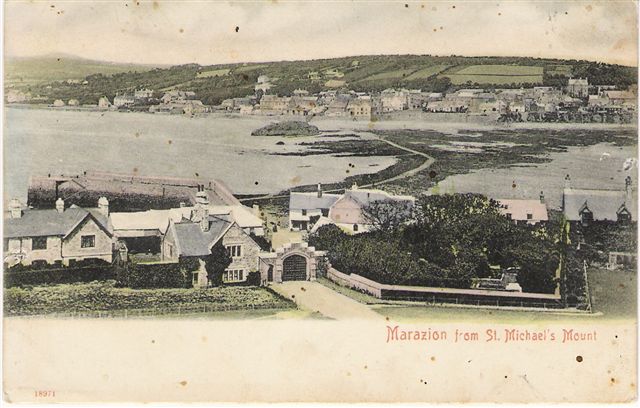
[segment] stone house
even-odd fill
[[[567,94],[568,94],[572,97],[581,98],[586,98],[589,93],[589,84],[587,78],[569,78],[568,83],[566,90]]]
[[[195,258],[200,260],[201,267],[197,271],[193,271],[192,279],[194,286],[205,287],[210,284],[210,280],[205,271],[203,258],[211,254],[213,247],[219,243],[223,245],[233,260],[223,274],[223,283],[233,283],[246,281],[249,273],[258,271],[258,258],[261,250],[259,245],[251,238],[250,234],[241,228],[231,217],[223,215],[215,216],[210,215],[206,200],[203,195],[199,194],[200,201],[196,204],[192,218],[178,221],[170,220],[162,240],[162,261],[178,262],[182,258]]]
[[[45,264],[61,263],[66,266],[72,265],[76,261],[88,259],[100,259],[111,263],[113,259],[113,235],[110,229],[108,221],[109,204],[106,198],[102,197],[98,202],[98,208],[85,209],[75,206],[66,209],[63,199],[56,200],[56,209],[22,209],[20,203],[15,199],[11,201],[9,208],[9,217],[4,222],[4,262],[10,265],[20,263],[24,265],[30,265],[34,263]]]
[[[372,105],[370,97],[359,97],[349,101],[347,106],[347,110],[351,118],[358,119],[370,120],[372,115]]]

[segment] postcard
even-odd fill
[[[123,403],[417,402],[476,403],[633,402],[637,399],[638,5],[636,1],[174,1],[6,0],[4,10],[3,187],[3,399],[9,403]]]

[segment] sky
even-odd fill
[[[637,66],[638,11],[636,1],[381,1],[377,0],[363,1],[209,1],[205,0],[141,1],[100,0],[32,1],[6,0],[4,14],[5,55],[11,57],[35,56],[49,54],[70,54],[89,59],[119,62],[168,65],[187,63],[210,64],[309,59],[375,54],[402,54],[523,56],[582,59]]]

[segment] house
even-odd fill
[[[64,101],[60,99],[56,99],[53,103],[53,107],[61,107],[65,106],[65,102]]]
[[[185,91],[173,90],[165,93],[161,98],[161,102],[165,104],[178,103],[184,103],[185,101],[194,100],[196,99],[196,94],[192,91]]]
[[[16,199],[12,200],[9,206],[9,217],[4,220],[4,262],[10,265],[14,265],[20,263],[24,265],[39,264],[61,264],[67,266],[84,259],[100,259],[111,263],[113,259],[113,235],[108,225],[109,205],[108,201],[105,197],[101,197],[98,202],[98,207],[89,209],[73,206],[66,208],[63,199],[58,199],[55,204],[55,209],[22,209],[20,204]]]
[[[263,95],[260,101],[260,110],[262,114],[269,115],[280,115],[284,114],[287,110],[291,98],[287,97],[279,97],[276,95]]]
[[[121,107],[126,107],[133,106],[135,103],[135,99],[132,95],[126,94],[122,94],[124,95],[116,95],[114,98],[113,105],[118,108]]]
[[[381,190],[373,189],[360,189],[354,184],[351,189],[347,189],[343,195],[334,203],[330,206],[328,217],[334,224],[351,233],[359,233],[371,230],[371,224],[367,219],[364,213],[366,207],[374,203],[389,201],[405,203],[407,212],[407,218],[410,217],[412,211],[415,205],[415,198],[410,196],[402,196],[392,195]]]
[[[544,223],[548,221],[548,213],[543,192],[540,192],[540,200],[516,199],[498,199],[497,201],[500,205],[500,213],[517,224],[524,224],[535,225],[540,223]]]
[[[223,274],[223,282],[229,283],[246,281],[249,273],[259,271],[259,263],[260,247],[245,230],[238,225],[231,217],[223,215],[217,216],[209,214],[208,201],[204,192],[198,192],[198,201],[193,210],[191,219],[182,219],[178,221],[170,220],[162,240],[162,260],[167,261],[177,262],[181,259],[190,258],[200,259],[202,265],[202,258],[210,255],[213,248],[217,243],[223,245],[233,260]],[[202,267],[197,271],[193,272],[192,280],[195,286],[207,287],[210,283],[205,271]]]
[[[336,97],[329,102],[327,109],[325,112],[325,116],[338,117],[347,116],[347,108],[350,100],[350,96],[346,95],[336,95]]]
[[[111,103],[107,97],[105,96],[101,97],[100,97],[98,101],[98,107],[103,109],[111,107]]]
[[[76,106],[76,107],[80,105],[79,100],[77,99],[69,99],[67,103],[68,106]]]
[[[407,95],[404,91],[397,91],[393,89],[386,89],[380,93],[380,98],[382,113],[385,113],[404,110],[408,108]]]
[[[192,220],[195,216],[195,206],[185,206],[164,210],[151,210],[139,212],[115,212],[110,214],[110,221],[115,238],[126,244],[130,253],[149,253],[156,254],[161,252],[161,245],[164,234],[171,222],[179,222],[183,220]],[[242,205],[216,205],[206,204],[209,215],[232,220],[247,234],[258,236],[264,236],[264,229],[262,220],[250,209]],[[208,197],[205,191],[205,197],[208,202]]]
[[[359,97],[349,101],[347,106],[347,110],[351,118],[358,119],[370,120],[372,113],[372,102],[370,97]]]
[[[610,222],[627,223],[633,221],[637,221],[637,192],[633,191],[631,176],[626,176],[624,189],[615,190],[595,189],[580,189],[572,188],[570,184],[570,178],[568,174],[565,179],[565,187],[563,191],[562,202],[562,207],[565,218],[571,222],[580,222],[584,227],[594,222]]]
[[[153,97],[153,90],[147,89],[141,89],[139,90],[135,90],[134,93],[134,98],[137,99],[148,99]]]
[[[328,217],[330,208],[341,196],[341,194],[329,194],[323,192],[321,184],[318,184],[317,192],[291,192],[290,196],[289,211],[289,224],[291,229],[298,230],[307,230],[311,228],[320,217]]]
[[[589,91],[589,84],[587,78],[569,78],[567,87],[566,88],[566,92],[572,97],[580,98],[584,98],[588,97]]]
[[[307,76],[308,79],[313,81],[317,81],[321,79],[320,73],[316,71],[312,71],[308,73]]]

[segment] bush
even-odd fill
[[[247,276],[246,283],[246,285],[251,286],[260,286],[261,284],[261,276],[260,272],[255,271],[253,272],[249,272]]]
[[[178,263],[137,264],[129,263],[118,276],[119,280],[119,285],[130,287],[135,289],[152,288],[188,288],[192,286],[191,278],[186,272],[194,269],[187,269],[184,264]]]

